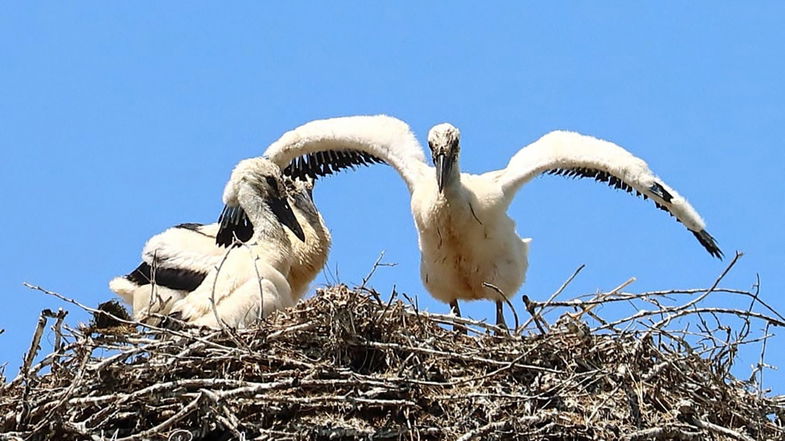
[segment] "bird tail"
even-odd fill
[[[133,305],[133,298],[135,290],[138,288],[138,285],[123,276],[119,276],[121,277],[116,277],[109,282],[109,288],[119,296],[127,303]]]

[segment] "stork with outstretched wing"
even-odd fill
[[[521,239],[515,231],[515,222],[505,213],[518,189],[538,175],[549,174],[589,177],[654,201],[655,205],[671,214],[689,230],[712,256],[721,258],[722,254],[714,239],[705,229],[705,223],[690,204],[650,170],[645,162],[614,143],[572,132],[558,131],[548,133],[513,156],[506,168],[478,175],[461,172],[459,166],[460,132],[450,124],[439,124],[429,131],[428,142],[434,166],[427,165],[423,150],[407,125],[396,118],[380,115],[346,117],[313,121],[286,133],[266,150],[265,156],[294,178],[319,177],[354,165],[384,162],[396,169],[411,192],[411,210],[418,233],[421,253],[421,275],[424,285],[434,297],[449,304],[455,313],[459,314],[458,300],[491,299],[497,301],[497,323],[504,324],[502,303],[516,293],[524,281],[528,263],[528,239]]]

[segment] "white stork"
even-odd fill
[[[295,303],[314,276],[307,271],[321,256],[323,247],[329,248],[329,236],[320,217],[311,203],[308,184],[298,183],[295,192],[289,193],[284,185],[279,168],[261,157],[239,162],[224,192],[225,208],[218,225],[181,224],[151,238],[145,246],[142,265],[126,276],[114,278],[109,287],[134,306],[134,318],[143,319],[151,313],[175,314],[194,324],[215,327],[219,326],[212,308],[214,300],[218,317],[229,326],[247,326],[266,314]],[[321,240],[311,255],[303,245],[308,237]],[[305,269],[293,270],[298,258],[303,259]],[[293,291],[288,277],[300,277],[293,280],[301,291]],[[287,194],[300,212],[298,217],[287,201]],[[241,241],[248,246],[237,246]]]
[[[421,277],[428,291],[437,299],[450,304],[454,313],[459,314],[458,300],[490,299],[497,301],[497,323],[504,324],[502,303],[516,293],[525,280],[529,239],[522,239],[515,233],[515,222],[505,213],[518,189],[537,175],[552,174],[594,178],[609,185],[653,200],[656,206],[668,212],[691,231],[700,243],[712,256],[721,258],[722,254],[713,237],[706,231],[704,222],[688,202],[653,173],[645,162],[613,143],[569,131],[553,131],[513,155],[506,168],[478,175],[463,173],[459,169],[460,132],[449,124],[440,124],[430,130],[428,140],[434,167],[427,165],[423,151],[407,124],[388,115],[347,117],[313,121],[286,133],[266,150],[265,156],[284,169],[284,173],[295,178],[328,174],[344,167],[374,162],[384,162],[395,168],[404,180],[411,194],[411,209],[418,234],[421,253]]]
[[[228,248],[216,243],[216,237],[220,224],[183,223],[170,228],[150,238],[145,245],[142,254],[142,263],[133,271],[127,275],[114,278],[110,283],[110,289],[132,306],[133,315],[136,320],[146,320],[152,314],[168,315],[174,302],[189,294],[201,284],[208,272],[219,265]],[[306,239],[301,242],[290,229],[285,229],[292,245],[294,260],[288,278],[294,301],[300,300],[326,262],[331,244],[331,236],[320,214],[314,205],[311,194],[312,182],[285,178],[290,205]]]

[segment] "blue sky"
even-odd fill
[[[0,311],[0,363],[9,362],[7,376],[14,376],[41,309],[60,306],[57,300],[22,288],[22,281],[38,284],[93,305],[112,297],[107,281],[136,267],[144,240],[176,223],[214,221],[221,210],[221,191],[234,163],[258,154],[282,133],[312,119],[346,115],[386,113],[408,121],[421,141],[431,126],[447,120],[462,129],[462,167],[475,173],[503,167],[516,150],[553,129],[569,129],[614,141],[647,161],[653,170],[694,204],[729,258],[738,249],[746,254],[722,285],[747,290],[760,274],[763,299],[785,312],[785,156],[784,7],[777,2],[735,3],[701,2],[637,5],[626,2],[471,3],[401,2],[374,5],[367,2],[190,3],[82,2],[78,4],[19,2],[0,11],[0,145],[4,154],[0,166],[5,210],[0,223],[5,234],[1,259],[0,286],[7,303]],[[545,176],[522,189],[510,211],[522,236],[533,238],[527,284],[520,291],[542,301],[582,263],[588,266],[569,287],[564,297],[610,289],[634,275],[639,279],[629,290],[708,287],[727,264],[711,258],[683,227],[649,204],[594,183]],[[380,269],[371,284],[386,295],[393,287],[418,297],[422,308],[445,313],[447,307],[430,299],[419,281],[419,256],[405,186],[390,168],[378,167],[327,179],[317,185],[316,200],[335,238],[329,268],[342,282],[358,283],[381,251],[397,267]],[[767,361],[785,366],[782,331],[774,328]],[[491,303],[464,305],[464,312],[476,318],[493,317]],[[758,347],[743,351],[738,373],[746,376],[758,355]],[[785,392],[780,373],[767,372],[767,386]],[[715,304],[746,307],[746,302],[720,296]],[[70,323],[86,320],[85,314],[71,308]]]

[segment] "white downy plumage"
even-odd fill
[[[219,223],[207,224],[188,223],[169,228],[147,240],[142,253],[142,262],[132,273],[114,278],[110,283],[110,289],[132,306],[133,318],[146,321],[151,314],[168,315],[175,301],[180,300],[199,286],[206,275],[220,264],[228,248],[216,244],[216,235],[219,229]],[[293,260],[288,279],[295,303],[305,294],[310,284],[326,263],[331,243],[331,236],[311,197],[312,182],[284,179],[288,192],[289,203],[305,236],[305,241],[300,241],[289,228],[285,229],[293,249]],[[157,280],[154,285],[150,280]]]
[[[109,287],[133,306],[135,319],[145,319],[151,313],[166,314],[180,312],[181,317],[194,323],[214,327],[218,325],[212,310],[213,284],[217,279],[215,290],[216,309],[223,321],[232,326],[246,326],[260,316],[295,303],[303,294],[326,260],[330,244],[330,236],[310,197],[310,183],[287,182],[288,191],[283,190],[278,167],[261,158],[242,161],[236,168],[224,194],[226,205],[221,224],[184,224],[171,228],[149,240],[144,249],[142,264],[129,275],[113,279]],[[247,245],[230,247],[234,235],[244,240]],[[283,201],[287,194],[292,206]],[[222,246],[216,243],[217,236],[223,241]],[[261,286],[263,295],[259,296]]]
[[[418,232],[421,255],[421,277],[428,291],[436,298],[451,305],[455,312],[459,313],[457,300],[490,299],[497,301],[497,320],[503,324],[500,294],[485,284],[492,284],[508,298],[516,293],[524,281],[528,260],[528,239],[521,239],[515,231],[515,222],[505,213],[517,190],[537,175],[547,173],[593,178],[653,200],[657,206],[669,212],[688,228],[711,255],[718,257],[722,255],[713,238],[705,230],[704,222],[688,202],[651,172],[645,162],[615,144],[573,132],[561,131],[551,132],[515,154],[506,168],[478,175],[460,172],[458,161],[460,146],[458,129],[448,124],[437,125],[429,131],[428,141],[435,167],[428,166],[422,149],[407,124],[388,115],[347,117],[313,121],[286,133],[269,147],[264,155],[294,177],[323,175],[344,167],[371,162],[386,162],[398,171],[411,193],[411,209]]]

